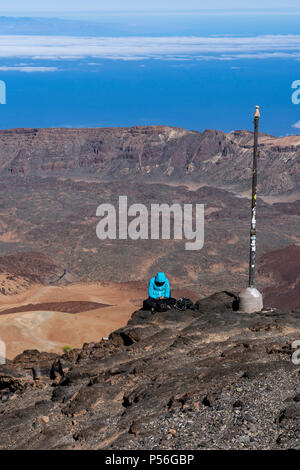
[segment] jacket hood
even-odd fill
[[[166,277],[164,273],[162,272],[158,272],[155,278],[155,281],[160,283],[164,283],[166,281]]]

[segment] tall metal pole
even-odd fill
[[[253,162],[252,185],[251,221],[250,238],[250,248],[249,271],[249,285],[239,293],[239,311],[246,313],[260,312],[263,308],[263,299],[262,295],[254,286],[255,269],[256,259],[256,215],[257,193],[257,170],[258,148],[258,131],[260,114],[258,105],[256,109],[254,117],[254,143]]]
[[[254,142],[253,163],[252,186],[252,193],[251,216],[250,243],[250,248],[249,271],[249,287],[252,288],[254,287],[255,272],[256,258],[256,215],[257,193],[257,168],[258,146],[258,135],[259,121],[260,115],[259,106],[256,106],[256,109],[254,117]]]

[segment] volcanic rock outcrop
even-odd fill
[[[292,359],[294,340],[300,339],[299,323],[300,311],[269,310],[245,315],[236,310],[236,296],[225,291],[197,301],[197,309],[183,312],[175,311],[154,314],[139,310],[133,314],[127,326],[112,333],[109,338],[98,343],[85,344],[81,350],[74,350],[62,356],[31,351],[26,351],[0,368],[0,448],[5,449],[252,449],[299,449],[300,425],[300,367]]]

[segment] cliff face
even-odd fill
[[[251,177],[253,135],[246,131],[237,131],[227,134],[209,129],[202,133],[161,126],[147,127],[88,129],[19,129],[0,132],[0,176],[18,175],[25,176],[52,176],[89,178],[95,177],[99,180],[187,182],[207,183],[219,186],[231,186],[240,190],[249,188],[249,177]],[[259,188],[265,194],[276,194],[297,191],[299,187],[300,172],[299,168],[300,152],[300,136],[277,138],[263,134],[260,138]]]
[[[111,334],[109,340],[84,345],[82,350],[75,350],[63,356],[27,351],[0,368],[0,448],[5,449],[256,449],[282,449],[299,447],[300,419],[300,367],[292,362],[292,342],[299,338],[299,326],[300,312],[272,311],[247,315],[234,311],[235,295],[226,293],[219,293],[198,302],[196,311],[157,313],[153,315],[148,312],[136,311],[127,326]]]

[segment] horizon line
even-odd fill
[[[296,11],[300,11],[300,7],[271,7],[267,8],[263,7],[257,7],[255,8],[212,8],[190,9],[153,9],[149,8],[139,9],[116,10],[102,9],[78,10],[80,9],[70,10],[29,10],[27,14],[34,13],[40,13],[44,15],[48,13],[70,14],[77,13],[111,13],[115,14],[122,13],[142,13],[146,12],[161,13],[167,13],[178,12],[183,13],[206,12],[250,12],[256,12],[289,11],[293,12]],[[5,10],[0,16],[1,17],[5,16],[7,13],[14,14],[22,14],[26,12],[23,10]]]
[[[61,125],[55,126],[49,126],[39,127],[35,126],[29,127],[14,127],[4,128],[0,127],[0,132],[7,131],[23,131],[46,130],[79,130],[102,129],[120,129],[143,128],[166,128],[181,129],[189,132],[202,133],[209,131],[216,131],[221,132],[224,134],[230,134],[236,132],[248,132],[253,134],[253,130],[245,129],[234,129],[230,131],[225,131],[220,129],[208,128],[201,130],[192,129],[188,129],[184,127],[165,124],[147,124],[120,126],[110,126],[88,125]],[[268,133],[260,130],[259,135],[267,135],[271,137],[278,138],[295,137],[300,137],[300,134],[293,134],[277,135]]]

